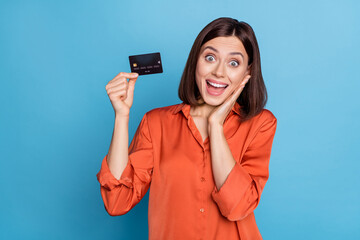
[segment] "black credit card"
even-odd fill
[[[157,73],[161,73],[163,72],[160,54],[161,53],[157,52],[155,53],[145,54],[129,56],[129,60],[131,69],[131,72],[135,72],[139,74],[140,75],[152,74]]]

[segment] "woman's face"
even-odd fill
[[[244,77],[250,73],[250,68],[248,68],[248,56],[242,43],[236,36],[232,36],[228,37],[217,37],[205,43],[201,48],[197,64],[195,76],[196,76],[196,82],[202,98],[206,104],[213,106],[217,106],[223,103],[234,90],[238,88]]]

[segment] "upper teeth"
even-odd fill
[[[224,84],[226,85],[222,84],[219,84],[208,81],[209,84],[215,87],[225,87],[228,85]]]

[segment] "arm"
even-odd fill
[[[221,188],[214,187],[212,194],[213,199],[217,204],[223,216],[227,217],[230,220],[235,221],[243,219],[249,214],[258,206],[262,192],[269,175],[268,169],[272,144],[276,129],[277,121],[275,117],[267,118],[261,125],[255,136],[249,145],[241,159],[237,163],[233,158],[228,146],[226,140],[221,142],[222,149],[215,149],[219,146],[214,145],[215,155],[216,158],[213,161],[217,167],[225,166],[228,162],[228,169],[225,169],[214,171],[214,178],[225,182],[217,182],[217,186],[222,184]],[[235,163],[227,176],[226,173],[230,167],[232,161],[236,162]],[[220,155],[221,151],[225,151],[224,154]],[[224,164],[219,163],[224,161]]]
[[[99,172],[97,178],[101,186],[101,193],[104,203],[106,209],[110,215],[119,215],[124,214],[137,204],[145,194],[149,186],[152,170],[152,145],[148,128],[146,114],[143,118],[131,143],[128,152],[128,128],[129,114],[133,101],[135,83],[139,74],[121,72],[105,86],[115,113],[115,124],[112,139],[108,153],[104,158]]]
[[[100,170],[97,177],[101,187],[100,189],[106,210],[111,216],[123,215],[132,209],[143,197],[146,193],[149,187],[152,175],[153,163],[153,156],[152,143],[148,127],[147,114],[145,114],[138,128],[130,145],[129,150],[128,161],[119,179],[114,176],[109,168],[107,161],[109,154],[104,157]]]
[[[116,179],[119,179],[128,162],[128,125],[130,109],[133,102],[135,83],[139,74],[121,72],[110,81],[105,87],[110,100],[115,112],[115,124],[112,138],[108,153],[107,163],[112,173]],[[129,83],[127,80],[128,77]]]
[[[236,163],[233,157],[225,137],[223,130],[223,125],[217,124],[210,124],[210,134],[211,156],[213,174],[216,187],[220,189],[223,184]]]
[[[116,179],[120,179],[120,177],[128,162],[128,125],[129,117],[117,117],[116,115],[112,138],[108,153],[107,163],[111,172]]]
[[[234,159],[230,150],[223,131],[223,125],[226,117],[229,113],[233,107],[237,99],[240,95],[243,89],[250,78],[250,75],[246,75],[241,82],[239,86],[221,105],[213,110],[210,114],[208,118],[208,131],[210,140],[211,148],[211,153],[212,165],[214,180],[218,190],[222,186],[236,162]]]

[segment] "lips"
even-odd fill
[[[225,90],[228,85],[228,84],[211,79],[206,79],[206,87],[207,91],[210,95],[217,96],[221,95]]]
[[[226,87],[229,85],[222,82],[211,79],[207,79],[206,82],[211,85],[215,87]]]

